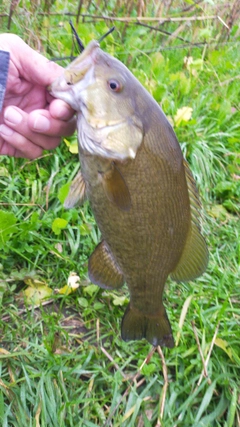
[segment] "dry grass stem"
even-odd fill
[[[133,23],[138,22],[157,22],[161,23],[168,22],[174,22],[191,21],[195,21],[210,20],[219,19],[218,15],[202,16],[179,17],[140,17],[142,16],[134,17],[115,17],[103,15],[100,15],[82,14],[83,19],[84,18],[89,18],[99,20],[107,20],[113,22],[113,21],[124,22],[128,23],[129,22]]]
[[[228,84],[237,79],[240,79],[240,75],[238,75],[234,77],[229,79],[222,82],[220,82],[220,86],[228,85]]]
[[[205,363],[206,368],[207,368],[210,358],[212,351],[214,346],[215,340],[216,339],[219,328],[219,322],[218,324],[215,331],[214,335],[212,339],[208,354],[206,358]],[[203,369],[200,377],[197,384],[197,387],[199,387],[204,376],[204,369]]]
[[[24,169],[26,166],[35,162],[35,163],[41,159],[43,159],[47,157],[52,157],[53,155],[53,153],[49,153],[45,154],[37,158],[33,159],[30,160],[25,162],[20,168],[20,170]]]
[[[149,363],[153,355],[157,348],[156,347],[152,347],[152,348],[143,362],[135,375],[133,376],[129,385],[122,396],[118,403],[113,409],[108,418],[104,424],[103,427],[105,427],[109,426],[114,415],[118,408],[125,398],[128,395],[133,383],[136,381],[141,374],[141,371],[144,365]]]
[[[163,352],[160,346],[159,347],[158,345],[157,350],[162,362],[162,366],[163,372],[164,383],[161,395],[160,394],[159,404],[160,408],[159,409],[159,415],[156,426],[154,427],[163,427],[162,421],[164,413],[165,404],[167,391],[168,385],[168,374],[167,367],[164,356]]]
[[[220,16],[217,16],[217,17],[222,24],[229,30],[230,28],[229,27],[223,20]]]
[[[117,371],[121,372],[121,373],[125,380],[126,378],[126,376],[119,366],[114,360],[112,356],[109,354],[105,348],[101,346],[101,350],[111,362]]]
[[[96,329],[97,343],[99,343],[100,337],[100,322],[99,318],[97,318],[96,323]]]
[[[35,206],[41,209],[43,212],[44,213],[46,212],[40,204],[32,203],[12,203],[4,202],[0,202],[0,206],[4,206],[8,207],[9,205],[9,207],[14,206],[24,206],[31,207]]]
[[[206,364],[202,351],[198,336],[194,321],[190,322],[192,323],[193,330],[197,344],[198,350],[202,361],[203,367],[203,373],[204,377],[208,378],[207,368]],[[209,385],[211,383],[210,379],[209,381]]]
[[[19,316],[29,311],[32,311],[32,309],[38,309],[39,307],[48,305],[54,302],[54,299],[50,299],[46,301],[43,301],[40,303],[36,305],[24,308],[24,309],[19,310],[16,312],[17,316]],[[2,321],[6,322],[12,318],[10,317],[12,316],[8,315],[1,318]]]

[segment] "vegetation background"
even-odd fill
[[[101,43],[102,48],[124,62],[161,105],[172,124],[196,179],[203,202],[205,214],[204,228],[210,254],[209,266],[205,274],[194,282],[177,284],[168,280],[165,293],[165,301],[177,345],[172,349],[152,349],[145,341],[126,343],[120,339],[120,322],[128,300],[127,288],[117,292],[105,292],[89,282],[87,275],[87,260],[100,237],[88,203],[79,209],[65,210],[63,205],[69,186],[79,167],[76,151],[76,136],[66,139],[54,152],[46,152],[40,159],[32,161],[0,157],[0,424],[4,427],[48,426],[55,427],[136,426],[177,427],[234,427],[240,425],[240,384],[239,379],[240,357],[240,280],[239,207],[240,185],[240,74],[240,7],[238,1],[192,0],[135,1],[113,0],[106,1],[92,0],[67,1],[63,0],[2,0],[0,4],[0,27],[2,32],[13,32],[50,58],[64,58],[60,63],[64,66],[76,55],[69,23],[71,18],[84,44],[101,36],[114,24],[117,29]]]

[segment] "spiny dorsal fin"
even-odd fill
[[[185,281],[192,280],[200,276],[206,269],[208,262],[208,252],[205,240],[201,233],[201,205],[199,197],[194,178],[189,168],[188,163],[184,160],[184,164],[189,196],[191,213],[191,223],[184,249],[179,262],[175,269],[171,274],[172,279],[179,281]]]
[[[101,175],[103,187],[108,199],[113,203],[121,210],[126,211],[130,210],[131,204],[131,199],[129,191],[126,183],[122,175],[115,164],[113,162],[111,169],[105,173]]]
[[[64,207],[67,209],[82,205],[85,200],[86,196],[86,185],[83,177],[81,171],[79,171],[72,182],[70,187],[69,192],[64,202]]]
[[[111,253],[110,250],[103,240],[95,249],[89,259],[88,266],[89,277],[92,282],[103,288],[108,289],[117,289],[124,285],[124,278],[122,273]]]

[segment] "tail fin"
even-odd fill
[[[174,347],[174,342],[172,334],[171,326],[166,313],[165,309],[163,308],[162,312],[154,316],[147,316],[138,311],[137,309],[131,308],[129,304],[122,320],[121,331],[122,339],[126,341],[135,340],[139,340],[145,338],[154,346],[165,346],[170,348]]]

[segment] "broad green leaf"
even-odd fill
[[[148,376],[152,375],[155,371],[156,373],[157,368],[155,363],[148,363],[143,366],[142,371],[141,371],[143,375]]]
[[[99,286],[92,284],[89,285],[83,288],[84,295],[85,294],[91,295],[89,296],[91,297],[99,290]]]
[[[64,141],[67,146],[69,150],[72,154],[77,154],[78,152],[78,143],[76,138],[73,142],[68,141],[65,137]]]
[[[83,297],[79,297],[78,300],[79,305],[83,308],[87,308],[89,304],[87,299]]]
[[[120,296],[114,295],[113,300],[113,304],[116,306],[123,306],[127,301],[128,303],[128,300],[126,296]]]
[[[29,304],[39,305],[41,302],[52,295],[52,289],[45,285],[41,285],[41,286],[34,287],[30,286],[25,290],[23,292],[26,298],[26,303]]]
[[[232,351],[230,347],[229,349],[229,345],[227,341],[220,338],[216,338],[215,341],[215,345],[222,349],[229,357],[232,361],[233,360],[232,355]]]
[[[104,306],[104,304],[98,301],[96,302],[95,302],[93,307],[94,307],[95,310],[101,310]]]
[[[71,183],[71,182],[64,184],[59,190],[58,194],[58,198],[61,203],[63,204],[68,194]]]
[[[44,281],[40,281],[39,279],[29,276],[25,276],[24,279],[24,283],[31,287],[36,288],[38,288],[42,286],[47,286],[47,283]]]
[[[17,231],[17,227],[15,225],[17,221],[17,219],[13,213],[0,210],[0,243],[6,243],[7,241],[7,237],[11,234]]]
[[[52,228],[53,232],[57,235],[59,235],[63,229],[65,229],[68,223],[68,221],[62,218],[55,218],[52,224]]]

